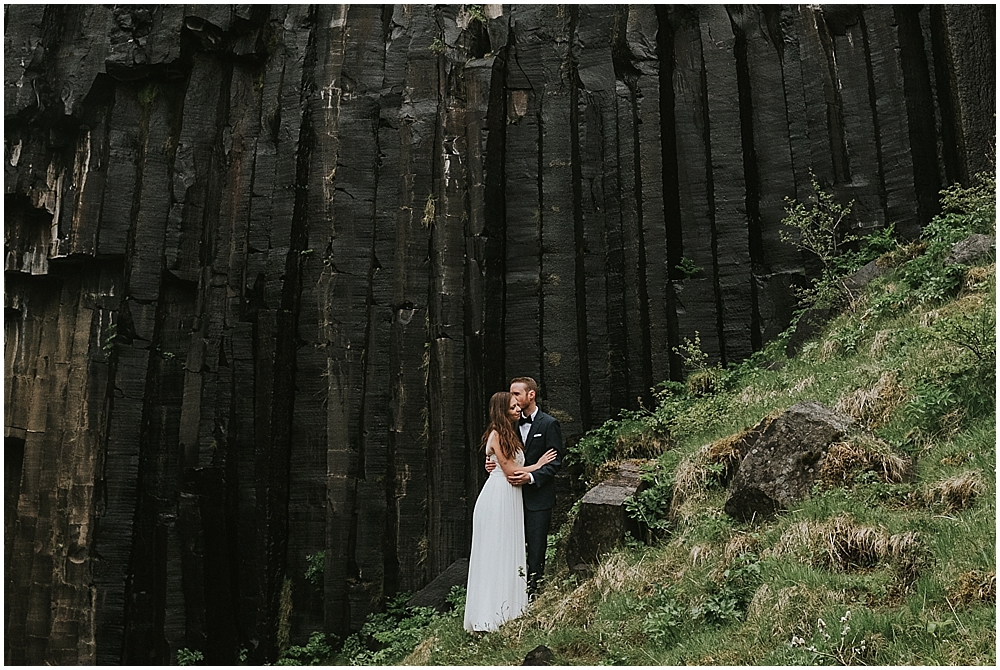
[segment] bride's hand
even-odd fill
[[[558,452],[554,449],[551,449],[546,452],[538,459],[537,464],[540,465],[545,465],[555,460],[558,456]]]

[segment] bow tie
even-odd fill
[[[526,417],[522,416],[519,420],[519,425],[530,424],[532,423],[532,418],[530,417]]]

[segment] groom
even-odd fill
[[[509,484],[522,487],[528,577],[527,582],[529,596],[533,596],[544,573],[547,540],[555,499],[555,475],[561,465],[561,458],[564,450],[563,439],[560,426],[557,420],[539,409],[536,403],[537,383],[531,377],[515,377],[510,384],[510,392],[521,408],[522,416],[519,422],[519,431],[524,447],[525,465],[533,465],[548,449],[555,449],[558,455],[556,459],[532,473],[508,476]],[[496,465],[490,460],[486,469],[493,470],[489,465]]]

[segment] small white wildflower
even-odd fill
[[[843,637],[847,635],[847,634],[851,629],[850,625],[845,625],[841,632],[841,636]]]
[[[818,618],[817,624],[821,629],[825,629],[826,625],[825,621],[822,618]]]
[[[851,618],[851,611],[847,610],[844,615],[840,620],[841,623],[845,623],[849,621]]]

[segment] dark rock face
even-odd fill
[[[795,405],[779,416],[756,428],[752,432],[759,432],[757,439],[746,447],[737,472],[730,486],[725,506],[726,514],[742,520],[770,516],[805,498],[818,478],[820,467],[830,445],[844,435],[853,422],[851,418],[838,414],[818,402],[804,402]]]
[[[995,256],[995,237],[981,234],[974,234],[969,237],[955,244],[949,254],[944,260],[944,264],[972,264],[987,258]]]
[[[639,467],[635,464],[625,463],[615,475],[590,489],[581,500],[567,545],[566,554],[570,570],[575,574],[587,577],[599,561],[601,555],[623,543],[628,532],[634,537],[640,537],[640,528],[637,522],[629,516],[624,502],[638,491],[641,484]]]
[[[387,593],[419,589],[468,552],[473,504],[484,476],[478,445],[487,397],[520,373],[540,380],[542,403],[572,437],[650,396],[652,383],[682,374],[671,348],[696,331],[715,361],[739,360],[786,327],[795,304],[790,289],[814,269],[778,236],[784,196],[799,197],[811,171],[843,201],[856,199],[857,229],[877,229],[890,221],[911,237],[934,214],[935,191],[990,164],[995,107],[993,6],[484,6],[474,14],[460,6],[24,5],[5,10],[5,460],[6,662],[12,664],[168,664],[180,648],[201,650],[210,665],[234,665],[242,648],[256,665],[277,658],[285,630],[300,644],[312,630],[355,630]],[[322,592],[303,577],[309,555],[326,555]]]
[[[415,594],[406,602],[407,606],[422,607],[432,607],[440,611],[444,611],[448,608],[447,598],[454,586],[460,586],[464,588],[468,581],[469,558],[462,558],[456,561],[443,572],[433,579],[430,583]]]

